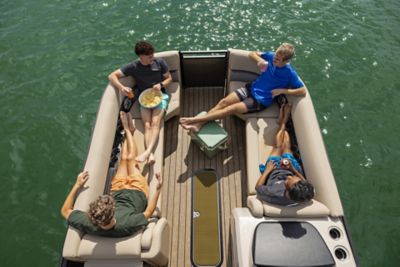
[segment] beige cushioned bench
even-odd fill
[[[169,226],[165,218],[161,218],[161,195],[157,204],[157,209],[147,228],[131,236],[122,238],[108,238],[83,234],[72,227],[68,228],[63,250],[63,258],[75,261],[84,261],[86,266],[96,266],[105,263],[111,266],[132,266],[138,262],[145,261],[153,265],[164,265],[168,263],[169,243]],[[91,177],[87,183],[87,189],[80,192],[74,204],[74,209],[88,211],[89,203],[95,200],[99,195],[103,194],[107,177],[107,173],[118,117],[119,110],[123,97],[114,87],[109,84],[104,93],[100,105],[84,170],[89,170]],[[167,51],[155,55],[163,58],[167,61],[174,81],[167,89],[171,96],[169,108],[164,118],[166,120],[179,114],[179,108],[181,80],[178,51]],[[159,140],[154,153],[157,162],[151,167],[147,165],[143,166],[143,174],[148,178],[151,198],[155,192],[157,183],[154,174],[157,170],[162,172],[164,149],[164,120],[161,125]],[[139,108],[136,103],[131,110],[136,128],[134,139],[138,147],[138,154],[144,151],[144,125],[140,118]],[[128,76],[120,80],[125,86],[134,86],[134,80]]]
[[[255,185],[261,174],[259,170],[259,164],[264,163],[272,151],[274,139],[278,127],[277,120],[279,113],[279,109],[276,103],[262,112],[243,115],[238,116],[245,120],[246,128],[246,156],[248,187],[248,195],[247,204],[253,215],[257,217],[267,216],[274,217],[312,217],[339,216],[343,215],[343,210],[335,182],[326,153],[319,127],[309,92],[306,97],[288,97],[289,101],[293,105],[292,112],[292,117],[303,164],[307,179],[314,185],[316,192],[315,198],[311,202],[301,205],[289,207],[275,205],[259,200],[256,196]],[[255,79],[258,75],[259,71],[254,61],[248,57],[249,51],[234,49],[230,49],[228,75],[228,88],[230,92]]]

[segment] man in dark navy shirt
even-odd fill
[[[162,91],[162,103],[157,107],[152,109],[142,108],[140,109],[141,115],[145,128],[145,139],[146,151],[136,157],[137,162],[144,162],[146,161],[151,164],[155,162],[153,151],[157,143],[159,135],[161,121],[168,106],[169,97],[165,90],[166,87],[173,81],[166,62],[161,58],[154,58],[154,47],[149,43],[145,41],[141,41],[135,44],[135,53],[140,58],[123,67],[114,71],[109,75],[109,79],[112,85],[119,90],[125,95],[132,98],[134,94],[137,98],[143,90],[150,88],[156,91]],[[134,91],[133,89],[122,84],[119,79],[126,76],[130,76],[134,78],[135,82]]]

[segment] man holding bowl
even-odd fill
[[[147,108],[141,108],[141,115],[145,129],[145,134],[144,132],[146,150],[136,158],[136,162],[147,162],[152,165],[155,161],[153,152],[159,136],[161,119],[162,119],[168,106],[169,98],[164,89],[171,83],[172,79],[167,64],[163,59],[154,57],[154,47],[149,43],[145,41],[141,41],[135,44],[135,53],[140,58],[123,67],[112,72],[108,77],[112,85],[119,90],[125,95],[131,98],[135,97],[136,98],[146,89],[151,88],[156,92],[162,92],[162,102],[156,107],[151,109]],[[120,78],[130,76],[134,78],[136,83],[134,89],[123,85],[119,80]]]

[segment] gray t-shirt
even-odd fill
[[[168,68],[167,64],[164,59],[160,58],[155,58],[151,65],[142,65],[138,59],[125,66],[120,69],[122,73],[126,76],[132,76],[135,80],[136,83],[134,87],[138,89],[138,95],[144,90],[151,87],[156,84],[162,82],[164,79],[163,75],[168,72]]]
[[[285,197],[285,190],[286,192],[285,182],[288,175],[294,175],[291,171],[284,169],[274,169],[268,176],[266,184],[256,188],[257,193],[257,197],[261,200],[275,204],[287,206],[288,205],[296,204],[297,203]]]

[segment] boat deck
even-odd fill
[[[190,257],[190,235],[191,213],[191,178],[194,171],[204,168],[212,168],[216,170],[220,177],[222,219],[223,239],[223,266],[232,266],[232,247],[230,233],[230,217],[233,208],[245,206],[247,191],[245,153],[245,133],[244,122],[233,116],[224,119],[224,126],[230,137],[228,149],[219,153],[211,160],[194,144],[190,142],[190,138],[178,123],[179,118],[175,117],[165,123],[165,136],[166,140],[164,150],[164,167],[163,171],[165,179],[162,194],[162,210],[171,228],[171,239],[169,259],[169,267],[191,266]],[[195,87],[183,89],[181,116],[193,116],[204,110],[208,110],[216,104],[223,96],[224,92],[222,87]]]

